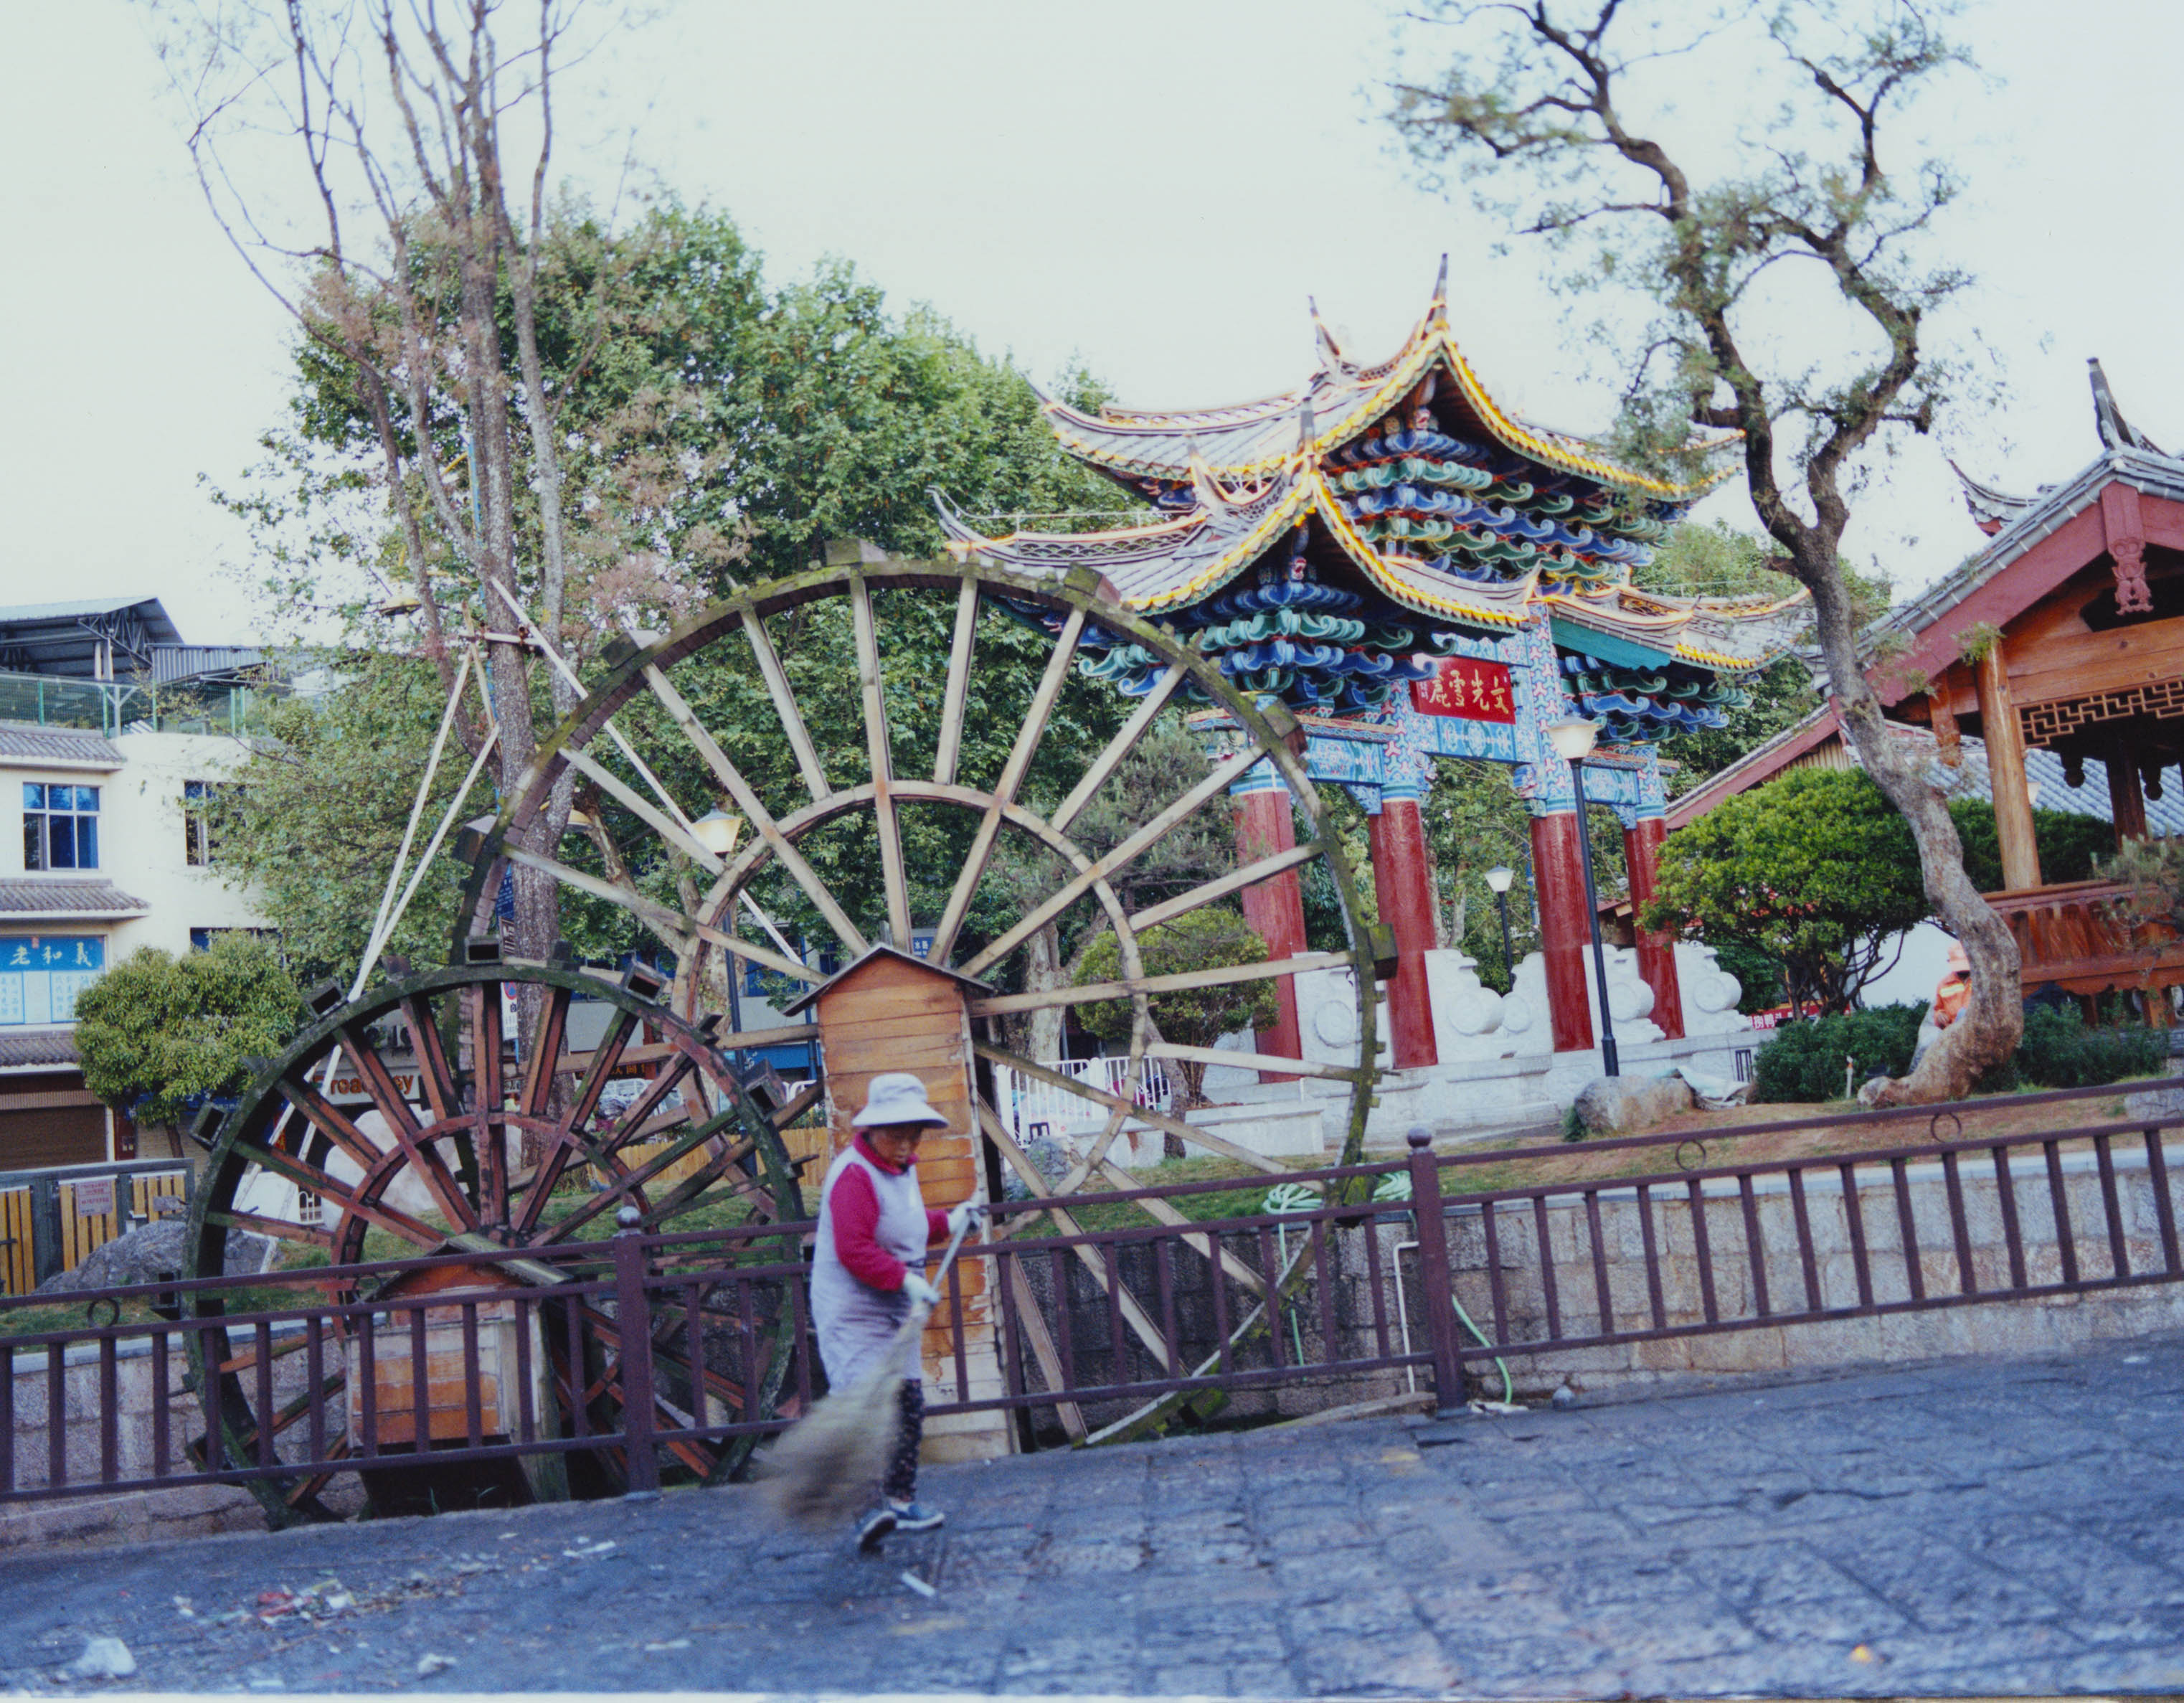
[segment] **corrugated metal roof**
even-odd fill
[[[116,747],[98,733],[84,730],[0,723],[0,761],[93,764],[114,771],[124,767],[124,758]]]
[[[73,1035],[68,1030],[44,1030],[0,1035],[0,1070],[76,1064],[81,1060]]]
[[[108,880],[92,879],[20,877],[0,879],[0,917],[47,916],[123,916],[146,913],[149,907],[146,902],[129,895]]]
[[[152,676],[154,683],[161,684],[200,677],[263,667],[267,660],[265,653],[258,647],[156,644],[152,650]]]

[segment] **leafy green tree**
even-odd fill
[[[1881,968],[1891,943],[1928,913],[1908,829],[1876,788],[1857,771],[1803,769],[1725,801],[1663,842],[1656,895],[1642,918],[1649,929],[1672,929],[1707,944],[1734,940],[1782,963],[1787,971],[1792,1003],[1830,1012],[1849,1008],[1860,986]]]
[[[571,563],[562,646],[581,668],[621,627],[679,618],[744,576],[801,570],[828,538],[866,537],[910,554],[934,554],[940,539],[926,488],[939,483],[974,512],[1119,506],[1116,491],[1060,455],[1027,380],[923,309],[897,322],[878,291],[841,265],[777,293],[762,286],[758,257],[725,215],[666,203],[621,236],[604,235],[580,207],[560,206],[546,222],[536,307],[542,362],[559,387]],[[359,369],[340,351],[309,342],[299,348],[292,429],[276,437],[254,495],[236,500],[265,547],[267,593],[280,606],[338,608],[354,634],[326,701],[295,711],[242,778],[234,865],[276,892],[275,916],[312,958],[351,974],[416,788],[437,712],[403,629],[378,615],[354,576],[401,548],[356,505],[377,439]],[[866,761],[851,633],[839,605],[776,617],[770,628],[828,773],[843,775]],[[780,804],[800,785],[762,678],[738,639],[678,667],[675,680],[760,793]],[[930,771],[951,629],[949,599],[894,593],[882,597],[888,708],[901,772]],[[1046,656],[1045,639],[998,610],[983,617],[961,772],[967,781],[997,774]],[[700,893],[689,864],[610,798],[580,797],[596,829],[555,836],[557,856],[687,910]],[[1072,679],[1050,721],[1028,790],[1056,801],[1128,708],[1096,683]],[[676,794],[703,814],[716,785],[694,752],[647,699],[617,721]],[[564,893],[554,912],[558,931],[593,957],[662,947],[627,911],[607,902]],[[877,854],[867,821],[840,821],[814,832],[804,849],[838,891],[868,894]],[[902,812],[907,851],[918,868],[958,868],[972,826],[963,812],[916,806]],[[431,876],[394,949],[423,963],[440,958],[459,874],[448,858]],[[772,879],[757,894],[788,932],[826,939],[800,889]],[[433,581],[448,607],[486,613],[454,563]],[[1080,372],[1068,384],[1074,399],[1096,401],[1098,388]],[[915,896],[922,917],[946,902],[944,886]],[[460,461],[460,420],[435,452]],[[970,933],[990,931],[996,913],[983,898]],[[555,702],[533,680],[536,712],[550,718]]]
[[[1791,1003],[1826,1011],[1847,1009],[1865,982],[1889,967],[1894,937],[1930,915],[1909,829],[1869,779],[1855,769],[1799,769],[1725,801],[1667,839],[1663,846],[1658,894],[1642,919],[1649,928],[1672,929],[1724,951],[1754,956],[1780,966]],[[2112,835],[2108,824],[2090,818],[2042,810],[2034,814],[2043,864],[2064,879],[2082,879]],[[1958,799],[1948,808],[1962,835],[1972,878],[2001,884],[1999,854],[1991,804]],[[1730,967],[1754,991],[1748,957]]]
[[[1943,30],[1949,6],[1640,8],[1616,0],[1428,0],[1422,12],[1435,63],[1397,84],[1391,117],[1429,178],[1457,183],[1491,215],[1543,237],[1566,282],[1591,290],[1625,322],[1602,330],[1602,345],[1620,351],[1621,450],[1691,478],[1733,430],[1755,519],[1781,552],[1780,567],[1813,595],[1818,643],[1848,739],[1867,772],[1909,824],[1930,908],[1965,946],[1974,969],[1970,1005],[1911,1079],[1878,1092],[1886,1100],[1957,1096],[2014,1052],[2021,1025],[2015,941],[1966,874],[1953,823],[1919,759],[1892,741],[1860,649],[1858,598],[1842,571],[1841,545],[1861,483],[1903,433],[1928,433],[1962,396],[1968,369],[1934,352],[1933,323],[1964,291],[1969,276],[1937,251],[1936,229],[1961,185],[1949,155],[1919,139],[1910,108],[1969,59]],[[1661,74],[1658,62],[1695,53],[1734,63],[1720,102],[1685,100],[1690,80]]]
[[[1144,972],[1150,977],[1262,963],[1267,957],[1266,943],[1238,912],[1217,905],[1201,907],[1141,933],[1138,938]],[[1211,1048],[1224,1035],[1245,1028],[1265,1029],[1276,1019],[1277,998],[1271,979],[1157,994],[1148,998],[1149,1008],[1160,1038],[1175,1044]],[[1089,1031],[1112,1045],[1128,1042],[1134,1019],[1131,1000],[1093,1002],[1080,1008],[1080,1020]],[[1074,980],[1078,986],[1115,980],[1121,974],[1120,946],[1112,933],[1102,934],[1084,957]],[[1181,1087],[1175,1102],[1178,1113],[1203,1103],[1204,1063],[1171,1059],[1167,1065]]]
[[[158,948],[142,948],[115,965],[77,1000],[75,1037],[87,1086],[102,1099],[146,1125],[177,1125],[205,1100],[233,1095],[245,1082],[247,1059],[278,1053],[298,1029],[304,1015],[303,996],[273,945],[246,935],[217,936],[210,949],[176,957]]]

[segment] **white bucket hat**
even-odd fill
[[[949,1120],[928,1103],[921,1078],[910,1072],[888,1072],[877,1075],[871,1079],[866,1105],[850,1120],[854,1127],[913,1124],[947,1128]]]

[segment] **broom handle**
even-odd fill
[[[963,1225],[952,1234],[938,1269],[930,1280],[937,1291],[944,1282],[970,1226],[967,1217]],[[915,1313],[914,1322],[907,1320],[900,1335],[907,1354],[915,1354],[917,1339],[932,1310],[929,1307]]]

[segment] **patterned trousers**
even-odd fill
[[[882,1479],[882,1490],[888,1498],[902,1504],[915,1500],[916,1474],[925,1407],[922,1379],[905,1379],[900,1388],[896,1441]]]

